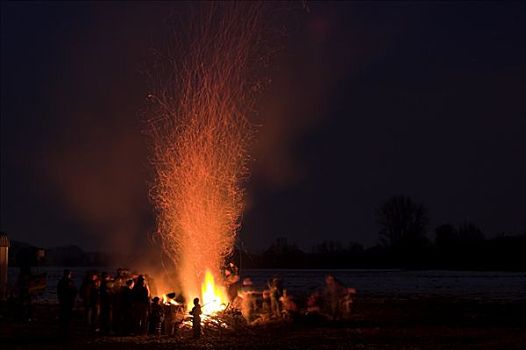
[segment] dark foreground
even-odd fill
[[[206,329],[204,337],[198,340],[191,339],[191,330],[182,330],[176,338],[96,336],[89,336],[83,328],[81,314],[76,316],[73,334],[68,340],[59,338],[55,306],[36,306],[35,315],[37,319],[30,323],[11,322],[4,317],[0,320],[0,349],[109,349],[113,350],[156,349],[361,349],[525,349],[526,342],[526,301],[514,303],[469,301],[440,298],[398,299],[358,298],[355,305],[354,320],[343,323],[298,322],[290,323],[283,322],[221,331]]]

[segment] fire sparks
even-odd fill
[[[244,190],[241,183],[247,174],[248,148],[254,130],[247,118],[254,110],[254,98],[259,86],[253,79],[253,63],[262,59],[256,49],[261,27],[263,3],[243,2],[226,3],[206,2],[199,5],[201,9],[175,30],[175,44],[162,59],[153,75],[154,92],[151,96],[154,118],[149,120],[152,145],[152,161],[156,174],[152,196],[157,209],[158,231],[165,252],[176,266],[180,286],[187,301],[199,296],[199,286],[203,284],[201,299],[206,313],[217,311],[227,300],[226,295],[212,277],[219,276],[224,260],[232,251],[243,207]]]

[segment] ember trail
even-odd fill
[[[231,253],[242,213],[244,192],[242,182],[247,174],[248,148],[254,130],[247,117],[254,109],[254,98],[259,87],[251,73],[258,58],[257,45],[261,31],[262,3],[203,3],[183,22],[177,22],[166,54],[159,54],[159,68],[152,74],[153,92],[150,96],[153,108],[149,122],[149,135],[152,141],[152,160],[155,170],[155,182],[152,188],[152,196],[157,209],[158,234],[165,253],[176,267],[179,285],[187,301],[200,296],[206,314],[220,310],[228,302],[224,288],[216,283],[220,280],[220,270],[226,257]]]

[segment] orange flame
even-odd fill
[[[215,284],[214,278],[211,272],[207,270],[205,275],[205,279],[203,283],[201,288],[202,306],[202,311],[204,315],[211,315],[225,309],[228,302],[228,300],[225,288],[221,286]]]

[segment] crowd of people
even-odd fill
[[[60,321],[61,329],[65,334],[69,333],[73,312],[77,299],[80,299],[86,325],[91,332],[103,335],[113,334],[120,335],[174,335],[186,319],[191,316],[194,330],[194,336],[198,337],[201,333],[201,306],[198,298],[193,299],[193,310],[188,315],[184,300],[173,293],[163,296],[163,300],[156,296],[155,283],[148,275],[132,275],[127,269],[119,269],[114,277],[107,273],[87,272],[78,291],[73,281],[71,271],[66,270],[57,287],[57,294],[60,306]],[[307,296],[295,297],[283,287],[283,281],[278,277],[270,279],[263,289],[257,290],[249,276],[241,280],[237,268],[231,263],[224,271],[223,282],[227,288],[230,301],[227,307],[233,310],[240,310],[242,315],[249,324],[256,324],[276,320],[292,320],[302,317],[315,317],[330,320],[344,320],[350,317],[355,289],[346,287],[332,275],[326,275],[325,284]]]
[[[126,335],[133,334],[142,335],[155,331],[157,324],[161,322],[163,312],[159,297],[151,298],[151,287],[154,283],[152,279],[142,275],[131,275],[127,269],[119,269],[114,277],[106,272],[100,273],[93,271],[87,273],[78,291],[73,281],[71,271],[66,270],[57,287],[57,295],[60,307],[60,321],[62,332],[68,333],[77,296],[80,299],[87,326],[93,333]]]
[[[356,293],[355,289],[346,287],[332,275],[328,274],[325,279],[325,284],[306,297],[296,297],[283,288],[282,280],[278,278],[272,278],[263,290],[257,290],[254,286],[252,280],[248,277],[243,279],[241,287],[238,292],[237,297],[233,301],[233,306],[239,308],[247,322],[255,324],[279,319],[294,320],[303,317],[315,318],[336,321],[348,319],[351,314],[353,299]]]

